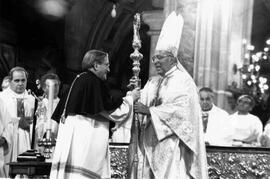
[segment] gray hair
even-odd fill
[[[85,55],[82,62],[81,67],[82,65],[82,70],[86,70],[90,68],[94,67],[95,63],[101,64],[104,60],[107,56],[108,58],[108,53],[98,50],[89,50]]]
[[[15,66],[17,67],[13,67],[10,71],[9,73],[10,79],[11,81],[13,78],[13,73],[16,71],[20,71],[25,73],[26,78],[28,78],[28,73],[23,67]]]

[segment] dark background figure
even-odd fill
[[[265,126],[267,122],[270,118],[270,102],[269,93],[267,90],[262,96],[261,101],[256,103],[255,107],[253,109],[250,113],[259,117],[263,124],[263,126]]]

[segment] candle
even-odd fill
[[[50,125],[52,125],[51,121],[51,117],[53,112],[53,108],[54,92],[55,82],[53,80],[47,79],[49,87],[48,95],[48,99],[47,114],[47,130],[51,130],[52,126]]]

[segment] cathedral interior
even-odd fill
[[[45,73],[51,71],[58,73],[63,84],[69,84],[76,74],[81,71],[81,61],[84,54],[88,49],[99,49],[108,52],[110,56],[111,69],[109,82],[118,94],[126,91],[126,87],[132,75],[132,61],[129,56],[133,51],[132,45],[133,29],[133,15],[137,12],[153,9],[150,1],[109,1],[105,0],[99,1],[65,1],[65,5],[63,10],[63,14],[48,14],[42,11],[39,5],[43,1],[31,0],[25,0],[21,1],[13,0],[4,0],[0,2],[1,14],[1,42],[2,46],[1,51],[1,79],[8,74],[8,72],[13,66],[20,65],[26,68],[30,74],[29,85],[30,88],[35,85],[35,80],[40,78]],[[144,54],[144,58],[141,62],[141,78],[143,85],[148,77],[150,42],[150,37],[146,34],[149,28],[147,24],[142,24],[140,34],[143,45],[140,51]],[[112,17],[111,13],[113,8],[113,4],[117,4],[116,17]]]
[[[156,74],[149,59],[153,53],[161,25],[164,20],[163,14],[172,9],[178,9],[184,14],[185,22],[179,53],[179,58],[181,62],[197,83],[198,87],[209,86],[215,90],[216,96],[216,103],[232,113],[234,100],[230,100],[230,95],[234,98],[240,93],[251,89],[241,77],[245,69],[246,64],[253,62],[244,58],[245,53],[255,53],[263,51],[269,44],[265,43],[270,36],[269,3],[265,0],[251,0],[243,6],[243,2],[222,4],[224,2],[198,1],[172,1],[178,3],[171,3],[166,1],[136,0],[59,0],[59,9],[50,7],[50,0],[1,0],[0,5],[0,63],[0,79],[4,78],[13,66],[24,66],[29,73],[28,88],[35,88],[35,81],[47,72],[56,72],[60,77],[63,86],[70,84],[75,75],[81,71],[81,61],[85,52],[90,49],[101,49],[109,53],[111,67],[108,81],[115,95],[123,96],[127,90],[127,85],[132,75],[132,61],[129,56],[133,51],[132,45],[133,33],[133,17],[135,13],[140,12],[143,20],[139,31],[142,44],[140,51],[144,57],[141,61],[140,77],[144,86],[149,76]],[[260,61],[260,75],[269,79],[269,73],[270,63],[267,56],[267,60]],[[255,96],[259,99],[257,115],[261,115],[261,104],[268,106],[268,100],[261,101],[262,97]],[[244,49],[243,40],[247,41],[246,46],[251,45],[255,48],[251,51]],[[263,122],[266,122],[268,116],[264,116]],[[221,82],[224,77],[226,83]],[[270,93],[266,89],[264,94]],[[227,9],[221,8],[224,4]],[[225,10],[231,13],[226,14]],[[49,5],[45,6],[47,1]]]
[[[1,0],[0,5],[0,38],[1,52],[0,79],[4,78],[13,66],[24,66],[29,73],[28,88],[35,88],[35,81],[48,71],[56,72],[60,77],[63,86],[70,84],[75,75],[81,71],[81,61],[85,52],[90,49],[101,49],[109,53],[111,64],[109,78],[109,83],[113,89],[114,94],[122,96],[127,90],[127,85],[132,75],[132,61],[129,56],[133,51],[132,45],[133,31],[133,17],[135,13],[140,12],[143,20],[139,31],[142,44],[140,51],[144,57],[141,61],[140,77],[144,86],[149,76],[156,74],[149,59],[153,53],[161,25],[164,20],[163,14],[171,8],[180,9],[186,19],[179,52],[179,58],[181,62],[197,83],[198,87],[209,86],[215,90],[217,96],[216,103],[229,111],[233,111],[233,103],[229,96],[237,96],[239,91],[248,90],[242,82],[240,70],[245,63],[242,40],[244,39],[255,48],[252,53],[260,52],[267,46],[266,41],[270,37],[269,4],[266,0],[253,0],[243,6],[242,2],[224,4],[230,14],[226,14],[225,10],[220,9],[223,2],[218,3],[214,1],[211,6],[216,8],[207,11],[210,1],[174,1],[170,3],[166,1],[134,0],[60,0],[60,9],[46,9],[44,2],[54,2],[49,0]],[[260,61],[260,74],[269,78],[269,60]],[[226,83],[221,82],[224,76]],[[204,49],[205,45],[211,48]],[[205,35],[207,31],[211,35]]]
[[[76,75],[81,72],[81,63],[85,52],[91,49],[97,49],[108,52],[110,61],[110,72],[108,76],[108,82],[112,90],[111,94],[118,98],[124,96],[128,90],[127,86],[132,75],[133,62],[129,55],[135,50],[132,46],[134,14],[140,13],[142,21],[140,27],[139,33],[142,46],[139,51],[143,54],[143,58],[140,62],[140,76],[142,87],[147,82],[148,78],[157,74],[150,59],[154,52],[160,31],[165,18],[171,11],[176,10],[183,14],[184,24],[178,55],[178,59],[192,77],[198,88],[205,87],[211,87],[215,94],[215,104],[231,114],[235,111],[236,99],[242,94],[250,94],[255,98],[256,104],[251,113],[257,115],[265,126],[270,117],[270,100],[269,96],[270,76],[270,0],[264,0],[159,0],[0,0],[0,81],[6,76],[14,66],[23,66],[29,72],[28,87],[34,91],[37,87],[36,82],[43,75],[49,72],[57,73],[61,80],[61,90],[64,91],[71,83]],[[249,175],[254,178],[270,176],[267,164],[270,160],[269,151],[260,149],[255,150],[248,148],[243,151],[229,149],[225,147],[216,149],[211,146],[207,148],[209,160],[213,167],[208,170],[210,178],[217,176],[230,178],[237,175],[231,170],[246,170],[247,174],[239,174],[238,178]],[[220,174],[216,168],[221,157],[223,170]],[[233,163],[241,163],[241,159],[246,165],[229,165]],[[256,168],[254,162],[258,164],[261,168]],[[258,174],[259,170],[264,172]],[[252,157],[252,161],[247,160]]]

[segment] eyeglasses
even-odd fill
[[[154,63],[156,61],[160,61],[168,57],[174,57],[171,55],[154,55],[152,58],[152,62]]]

